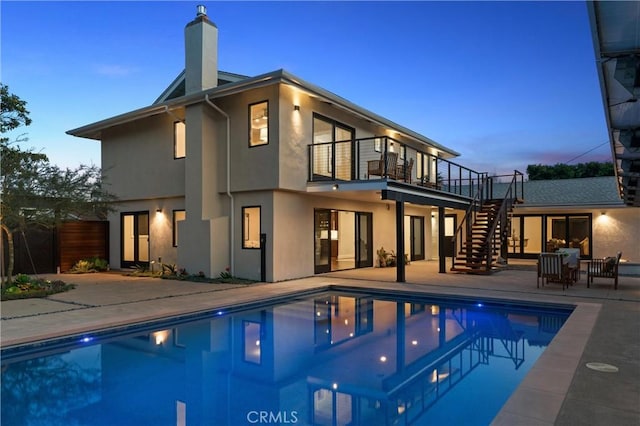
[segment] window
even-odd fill
[[[261,229],[260,225],[261,217],[261,207],[243,207],[242,212],[243,219],[242,246],[245,249],[260,249],[260,237]]]
[[[173,246],[176,247],[178,246],[178,222],[186,219],[186,214],[185,210],[174,210],[173,213]]]
[[[184,158],[186,155],[186,143],[185,122],[174,122],[174,159]]]
[[[268,143],[268,101],[265,101],[250,105],[250,113],[249,146],[251,147],[269,144]]]
[[[352,157],[353,141],[355,134],[355,130],[343,124],[329,118],[314,114],[313,121],[313,174],[327,177],[332,179],[351,180],[353,172]]]
[[[580,256],[587,258],[591,256],[590,243],[592,231],[592,218],[590,214],[585,215],[570,215],[546,216],[546,243],[545,250],[548,252],[553,252],[560,248],[566,247],[580,249]]]
[[[374,138],[374,150],[377,152],[381,152],[382,150],[382,139],[380,138]]]

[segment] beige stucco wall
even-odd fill
[[[314,209],[331,209],[372,213],[373,229],[373,257],[375,263],[375,250],[384,246],[386,250],[395,250],[395,205],[391,203],[370,203],[338,198],[332,198],[308,194],[283,191],[263,191],[259,192],[236,194],[235,199],[236,223],[235,274],[241,277],[255,279],[260,279],[260,249],[243,249],[241,245],[241,224],[242,207],[261,205],[261,232],[267,235],[266,261],[267,265],[266,275],[268,281],[278,281],[314,275]],[[423,216],[425,220],[425,247],[426,259],[432,258],[433,252],[430,221],[431,209],[405,205],[405,215]]]
[[[174,159],[174,147],[173,124],[177,118],[168,114],[158,115],[107,129],[103,133],[103,140],[101,144],[102,168],[108,190],[116,195],[118,201],[115,205],[117,211],[109,215],[110,227],[110,239],[109,256],[110,266],[115,269],[120,269],[122,232],[121,227],[121,213],[145,211],[149,213],[150,236],[149,241],[149,259],[157,262],[160,257],[163,263],[177,264],[177,248],[173,246],[173,210],[185,209],[184,195],[185,187],[184,175],[185,165],[184,159]],[[161,209],[162,213],[156,213],[156,209]]]
[[[640,209],[636,208],[626,207],[624,208],[613,208],[593,210],[593,258],[599,258],[615,255],[618,251],[622,251],[622,258],[629,262],[636,263],[640,263],[640,246],[638,242],[640,239]],[[602,216],[602,212],[607,213]]]
[[[108,218],[110,222],[109,233],[109,257],[110,267],[114,269],[120,269],[122,232],[121,225],[121,212],[149,212],[149,259],[167,264],[177,264],[177,248],[173,246],[173,210],[184,210],[184,198],[166,198],[152,200],[124,202],[118,204],[119,211],[110,214]],[[156,209],[162,209],[159,214]]]
[[[174,148],[173,125],[175,118],[168,114],[158,115],[107,129],[103,133],[103,140],[101,144],[102,168],[109,190],[117,195],[120,200],[148,199],[152,198],[180,196],[184,196],[184,176],[185,164],[184,159],[174,159]]]
[[[308,175],[308,145],[312,142],[313,114],[317,113],[355,128],[356,139],[385,134],[405,142],[402,137],[314,98],[288,85],[273,85],[214,100],[215,104],[230,116],[230,133],[227,139],[227,118],[205,102],[191,105],[175,113],[186,120],[186,159],[173,159],[173,124],[176,117],[165,113],[105,130],[102,146],[103,166],[112,189],[124,202],[111,218],[111,258],[120,260],[120,211],[148,210],[150,214],[151,238],[150,259],[157,260],[161,256],[164,263],[174,263],[190,272],[216,276],[231,265],[236,276],[260,279],[260,250],[242,248],[242,206],[262,206],[262,232],[267,233],[267,281],[276,281],[314,275],[313,234],[314,208],[373,212],[373,258],[377,249],[395,250],[395,203],[367,203],[341,198],[332,198],[308,194],[306,190]],[[269,144],[249,148],[249,104],[269,100]],[[404,214],[423,216],[425,227],[425,259],[437,257],[432,230],[431,209],[406,205]],[[179,236],[184,243],[172,248],[171,209],[184,208],[188,218],[179,224]],[[158,203],[168,214],[164,223],[154,216]],[[230,148],[230,179],[227,183],[227,143]],[[228,184],[233,197],[227,195]],[[298,112],[293,105],[301,105]]]
[[[186,107],[186,168],[185,172],[186,192],[185,208],[187,213],[185,222],[180,224],[179,232],[189,244],[180,246],[178,253],[178,265],[191,273],[203,273],[208,276],[216,276],[230,264],[229,243],[230,234],[229,227],[230,201],[227,196],[219,191],[221,175],[219,171],[226,145],[226,119],[206,104],[202,103]]]

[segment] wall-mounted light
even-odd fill
[[[603,216],[606,215],[606,211],[601,211],[601,215]]]
[[[294,111],[300,111],[300,105],[294,105]]]
[[[156,211],[156,213],[160,214],[161,212],[162,214],[162,209],[161,208],[157,208]]]
[[[331,187],[333,188],[331,189],[335,191],[339,189],[339,185],[337,184],[335,184]]]

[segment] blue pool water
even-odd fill
[[[244,310],[219,311],[108,333],[80,336],[46,345],[4,351],[2,359],[1,425],[250,425],[254,424],[339,425],[488,425],[571,313],[568,307],[513,306],[500,303],[426,298],[416,296],[343,292],[314,294]]]

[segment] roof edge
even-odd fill
[[[74,136],[100,140],[102,130],[115,126],[165,112],[177,108],[186,106],[204,101],[205,96],[213,99],[237,93],[246,90],[282,82],[296,86],[315,95],[326,99],[350,112],[389,128],[407,136],[425,143],[453,157],[459,156],[459,153],[438,143],[427,137],[383,117],[344,98],[298,77],[283,69],[273,71],[225,85],[209,89],[158,103],[70,130],[65,133]],[[179,82],[182,75],[181,73],[167,90]]]

